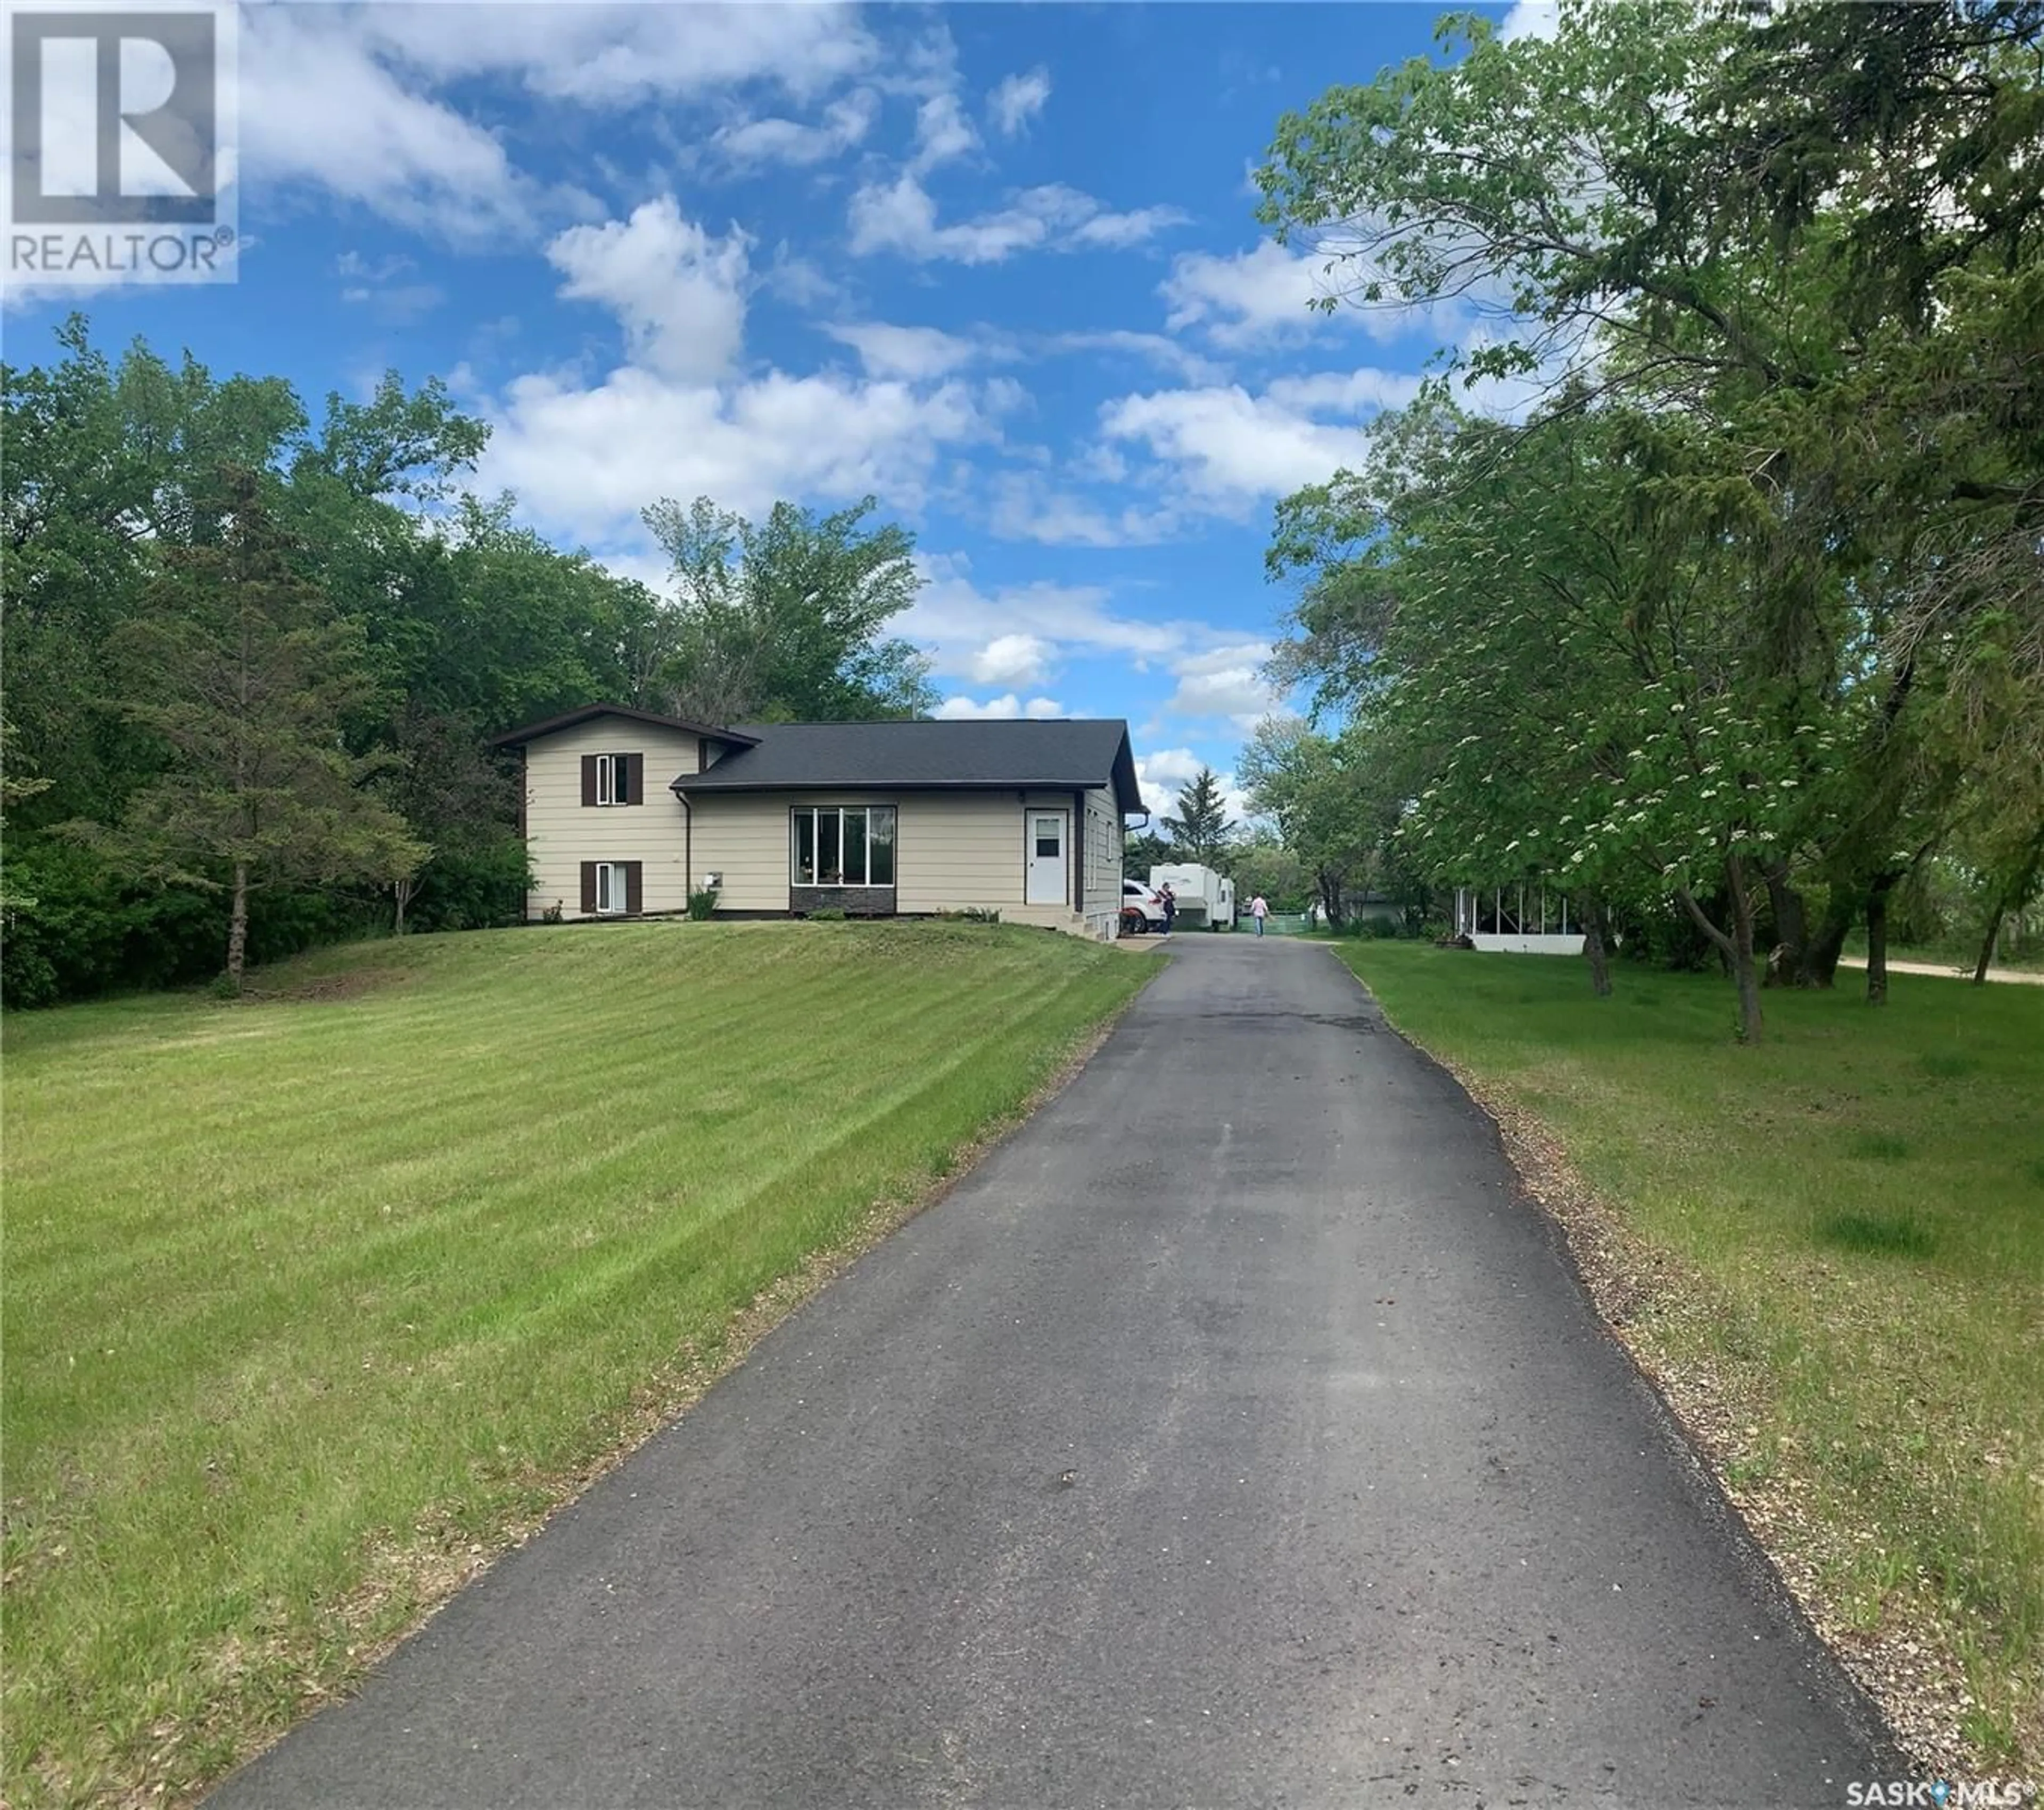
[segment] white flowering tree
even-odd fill
[[[1315,666],[1390,768],[1409,777],[1412,802],[1398,834],[1422,865],[1440,880],[1485,884],[1541,876],[1581,899],[1599,991],[1605,904],[1675,900],[1720,951],[1739,985],[1741,1035],[1757,1040],[1762,1029],[1755,921],[1763,869],[1812,831],[1829,766],[1837,698],[1812,711],[1769,663],[1758,627],[1767,581],[1732,522],[1697,508],[1689,489],[1668,491],[1640,451],[1651,439],[1639,422],[1603,411],[1555,418],[1531,434],[1470,418],[1438,397],[1383,425],[1367,477],[1345,477],[1285,504],[1283,532],[1314,562],[1293,658]]]

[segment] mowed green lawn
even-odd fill
[[[1124,953],[1036,930],[970,925],[663,924],[551,927],[335,949],[256,977],[269,997],[237,1006],[165,996],[10,1018],[5,1037],[6,1798],[18,1808],[187,1793],[331,1689],[474,1562],[533,1520],[713,1368],[732,1317],[810,1254],[870,1228],[877,1202],[909,1202],[1028,1097],[1154,971]]]
[[[1971,1679],[1966,1730],[1985,1757],[2044,1765],[2044,988],[1896,975],[1886,1007],[1869,1007],[1849,975],[1834,994],[1767,993],[1767,1041],[1748,1049],[1733,1042],[1735,1000],[1722,980],[1616,966],[1616,995],[1596,1001],[1581,962],[1362,941],[1340,946],[1398,1028],[1468,1073],[1490,1097],[1531,1112],[1648,1249],[1672,1254],[1685,1280],[1627,1329],[1658,1360],[1730,1381],[1739,1401],[1734,1481],[1780,1484],[1780,1498],[1832,1530],[1811,1545],[1828,1600],[1847,1626],[1870,1632],[1911,1605],[1936,1617]]]

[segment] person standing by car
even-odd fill
[[[1174,891],[1167,882],[1158,889],[1158,894],[1163,909],[1163,934],[1167,937],[1171,934],[1177,907]]]
[[[1266,901],[1259,893],[1252,899],[1249,909],[1255,926],[1256,934],[1260,938],[1264,934],[1265,922],[1269,909]]]

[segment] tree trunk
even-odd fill
[[[1740,1006],[1742,1041],[1754,1045],[1761,1040],[1762,1027],[1759,977],[1754,946],[1754,915],[1751,892],[1740,858],[1735,856],[1727,857],[1727,872],[1733,920],[1732,959]]]
[[[2001,930],[2003,915],[1997,899],[1995,909],[1989,918],[1972,977],[1974,985],[1984,984],[1992,964]]]
[[[1868,949],[1866,971],[1866,999],[1869,1004],[1885,1004],[1888,991],[1887,949],[1887,920],[1888,898],[1897,877],[1892,874],[1882,874],[1869,890],[1866,904]]]
[[[1821,927],[1808,945],[1798,970],[1797,984],[1804,987],[1828,988],[1833,987],[1845,939],[1850,932],[1855,917],[1849,893],[1842,888],[1834,888]]]
[[[1342,893],[1344,875],[1331,875],[1327,869],[1316,871],[1316,880],[1329,930],[1339,930],[1342,924]]]
[[[2032,842],[2022,866],[2008,886],[1997,893],[1994,909],[1989,918],[1973,976],[1975,984],[1984,984],[2005,918],[2021,911],[2035,890],[2040,870],[2044,869],[2044,831]],[[2015,940],[2011,925],[2011,945]]]
[[[237,862],[234,868],[226,974],[237,992],[242,986],[245,957],[248,922],[248,868],[245,862]]]
[[[1601,897],[1592,901],[1585,917],[1585,953],[1589,962],[1594,995],[1599,998],[1609,998],[1612,990],[1608,969],[1605,934],[1608,915]]]
[[[1756,1045],[1762,1038],[1763,1026],[1758,977],[1754,957],[1752,899],[1742,863],[1736,854],[1726,858],[1727,891],[1733,926],[1730,935],[1712,922],[1687,888],[1678,889],[1676,895],[1729,967],[1737,985],[1740,1011],[1740,1041]]]
[[[395,903],[394,922],[394,936],[401,937],[405,934],[405,914],[409,899],[416,891],[416,881],[409,879],[400,879],[393,882],[393,890]]]
[[[1774,918],[1775,944],[1766,967],[1766,984],[1806,984],[1802,978],[1808,938],[1807,911],[1802,894],[1788,884],[1788,862],[1775,861],[1763,872]]]

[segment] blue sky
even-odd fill
[[[1361,425],[1406,397],[1445,328],[1309,311],[1320,265],[1264,239],[1248,178],[1283,111],[1431,47],[1435,5],[414,6],[382,0],[371,6],[256,6],[240,25],[240,277],[232,286],[45,294],[9,309],[10,358],[47,356],[48,327],[80,305],[110,350],[140,334],[166,355],[188,347],[214,369],[285,375],[308,400],[364,391],[389,366],[413,382],[437,374],[494,429],[476,487],[515,491],[524,520],[656,585],[663,576],[638,512],[663,495],[763,513],[779,497],[830,508],[869,492],[915,533],[929,583],[902,630],[930,651],[947,713],[1126,716],[1155,809],[1203,762],[1231,777],[1239,742],[1278,700],[1258,674],[1289,598],[1262,571],[1274,502],[1355,457]]]

